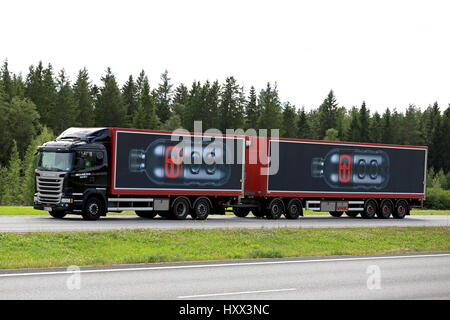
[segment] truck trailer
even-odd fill
[[[411,207],[421,207],[425,198],[426,184],[427,147],[261,137],[253,136],[161,131],[118,128],[69,128],[53,141],[47,142],[38,148],[38,158],[35,183],[34,208],[48,211],[54,218],[62,218],[68,214],[77,214],[88,220],[96,220],[110,212],[134,211],[139,217],[152,219],[157,215],[167,218],[181,220],[190,216],[194,219],[203,220],[211,214],[224,214],[229,210],[239,217],[245,217],[251,212],[257,218],[279,219],[283,216],[288,219],[297,219],[306,210],[329,212],[334,218],[345,214],[351,217],[359,215],[364,218],[403,218],[410,213]]]

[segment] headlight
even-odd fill
[[[73,203],[73,199],[69,198],[62,198],[61,201],[61,203]]]

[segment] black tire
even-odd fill
[[[263,218],[265,215],[264,211],[259,209],[252,209],[251,211],[254,217],[259,218]]]
[[[370,219],[374,217],[376,214],[377,210],[378,210],[376,201],[372,199],[366,201],[364,206],[364,210],[361,214],[362,217],[366,219]]]
[[[284,212],[284,205],[281,199],[280,198],[276,198],[271,201],[267,210],[266,211],[266,217],[269,219],[279,219]]]
[[[329,212],[331,216],[336,217],[340,217],[342,216],[344,212],[340,211],[341,212],[335,211],[331,212]]]
[[[233,208],[234,215],[238,217],[244,218],[245,217],[250,213],[250,209],[246,208],[242,208],[237,207]]]
[[[51,211],[53,212],[49,212],[49,213],[52,217],[57,219],[61,219],[65,217],[67,213],[63,211]]]
[[[179,197],[174,200],[174,201],[172,205],[171,212],[171,218],[173,218],[177,220],[184,220],[190,212],[190,204],[188,200],[183,197]]]
[[[154,211],[135,211],[136,215],[142,218],[153,219],[156,215],[157,213]]]
[[[192,217],[197,220],[206,220],[208,216],[211,212],[211,205],[209,200],[205,198],[200,198],[195,202],[192,213]]]
[[[302,213],[303,209],[302,204],[300,200],[296,198],[290,200],[287,206],[286,212],[285,213],[285,217],[288,219],[297,219]]]
[[[380,206],[380,208],[377,212],[377,217],[381,219],[388,219],[391,215],[393,212],[394,207],[392,201],[388,200],[383,200]]]
[[[89,198],[88,199],[85,203],[83,208],[82,215],[85,220],[98,220],[104,213],[104,207],[103,203],[98,197],[94,196]]]
[[[356,211],[347,211],[345,212],[347,216],[351,217],[355,217],[361,212]]]
[[[395,210],[393,210],[392,214],[395,219],[402,219],[408,214],[410,209],[407,201],[402,199],[403,200],[398,200],[395,207]]]

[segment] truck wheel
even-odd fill
[[[404,200],[398,200],[396,204],[396,208],[395,209],[392,213],[393,217],[397,219],[402,219],[406,216],[409,211],[409,207],[408,203]]]
[[[300,200],[296,199],[291,199],[288,204],[285,216],[288,219],[297,219],[300,215],[301,214],[303,209]]]
[[[365,202],[364,210],[361,214],[362,217],[366,219],[370,219],[374,217],[377,211],[377,203],[374,201],[376,200],[369,200]]]
[[[157,213],[154,211],[135,211],[136,215],[142,218],[146,218],[151,219],[155,217]]]
[[[102,202],[98,197],[94,196],[88,199],[85,204],[82,213],[82,217],[86,220],[96,220],[100,219],[101,215],[103,214],[104,208]]]
[[[59,219],[61,219],[65,217],[66,216],[66,212],[62,211],[53,211],[49,213],[52,217]]]
[[[329,212],[331,216],[336,217],[341,217],[343,214],[342,210],[341,212],[335,211],[331,211],[333,212]]]
[[[393,209],[393,205],[391,201],[389,200],[383,200],[380,207],[380,210],[377,211],[377,217],[383,219],[388,219],[392,213]]]
[[[188,215],[190,210],[190,206],[189,202],[186,198],[182,197],[177,197],[174,201],[172,205],[172,217],[176,219],[177,220],[182,220],[186,219],[187,215]]]
[[[242,217],[242,218],[247,216],[249,214],[250,210],[251,209],[245,208],[239,208],[237,207],[233,209],[234,215],[238,217]]]
[[[251,211],[253,215],[257,218],[262,218],[266,215],[265,214],[262,210],[258,209],[252,209]]]
[[[279,219],[283,213],[284,209],[284,206],[282,200],[279,198],[275,198],[270,202],[269,207],[266,211],[266,217],[269,219]]]
[[[356,211],[347,211],[345,212],[347,216],[351,217],[355,217],[360,213]]]
[[[209,201],[205,198],[200,198],[195,202],[192,214],[192,217],[197,220],[204,220],[207,218],[211,211],[211,206]]]

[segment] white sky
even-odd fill
[[[169,1],[99,1],[1,0],[0,5],[0,60],[8,58],[11,71],[26,74],[29,66],[41,60],[46,64],[50,61],[56,70],[64,68],[73,81],[79,68],[87,67],[93,80],[97,84],[106,67],[111,66],[120,83],[124,83],[131,72],[135,77],[142,68],[148,73],[152,88],[158,83],[160,73],[167,69],[175,85],[182,82],[189,86],[194,80],[219,79],[222,83],[226,76],[234,75],[247,91],[252,84],[259,90],[268,82],[277,81],[281,99],[307,108],[318,107],[332,87],[340,104],[349,107],[361,104],[363,98],[371,110],[383,111],[387,106],[403,110],[412,102],[423,108],[437,100],[443,110],[450,102],[450,1],[284,1],[280,0],[262,1],[229,0],[225,1]]]

